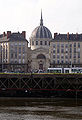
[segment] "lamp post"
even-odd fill
[[[2,73],[3,71],[3,46],[2,48]]]

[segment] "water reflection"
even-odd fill
[[[58,99],[53,98],[49,99],[35,98],[27,98],[29,99],[25,98],[0,98],[0,119],[3,120],[74,120],[76,119],[81,120],[82,118],[82,102],[79,98],[76,105],[76,100],[74,99]]]

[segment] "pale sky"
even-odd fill
[[[42,9],[43,16],[43,20],[44,26],[45,26],[50,29],[50,30],[53,36],[54,32],[63,33],[68,33],[66,32],[73,33],[79,32],[77,33],[82,33],[82,0],[0,0],[0,34],[7,31],[17,32],[26,31],[27,33],[27,38],[28,40],[30,36],[35,27],[39,26],[40,22],[40,18],[41,10]]]

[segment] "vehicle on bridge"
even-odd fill
[[[80,67],[75,67],[71,68],[48,68],[47,73],[82,73],[82,68]]]
[[[50,73],[62,73],[62,68],[48,68],[47,72]]]

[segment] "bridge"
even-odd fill
[[[66,96],[70,95],[68,94],[75,95],[77,92],[78,94],[78,95],[82,96],[81,93],[82,95],[82,74],[45,74],[47,73],[43,74],[42,73],[40,74],[0,74],[0,92],[1,94],[4,90],[5,92],[8,91],[25,91],[33,94],[34,93],[35,95],[40,94],[51,94],[52,96],[55,95],[59,95],[61,96],[62,94]]]

